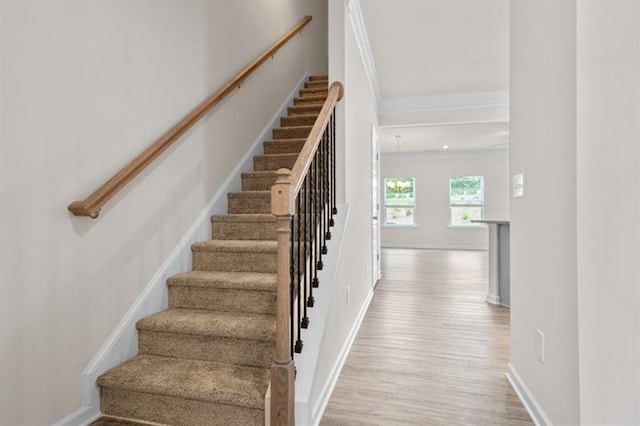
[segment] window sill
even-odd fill
[[[464,229],[483,229],[489,227],[485,224],[470,224],[468,225],[447,225],[447,228]]]
[[[416,228],[419,226],[415,224],[382,224],[382,227],[387,228]]]

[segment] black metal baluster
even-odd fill
[[[303,270],[303,276],[300,281],[303,288],[300,300],[303,306],[302,328],[308,328],[309,322],[307,314],[307,272],[308,269],[307,264],[307,250],[308,240],[307,217],[308,213],[307,208],[307,193],[305,189],[307,180],[305,176],[299,197],[304,197],[303,200],[301,212],[303,220],[303,232],[302,245],[303,243],[301,262],[301,271]]]
[[[332,169],[332,177],[334,184],[333,189],[332,200],[333,198],[332,216],[338,213],[337,207],[336,196],[336,149],[335,126],[335,107],[332,112],[331,118],[330,122],[331,122],[330,126],[332,149],[333,154]]]
[[[324,140],[325,147],[324,151],[325,165],[325,169],[324,173],[325,179],[325,201],[326,207],[322,209],[326,212],[326,240],[330,240],[332,236],[330,229],[333,221],[331,212],[332,210],[331,206],[330,187],[330,179],[329,175],[330,171],[330,160],[329,156],[330,152],[330,140],[328,128],[325,131],[325,142]]]
[[[305,274],[308,270],[308,275],[309,279],[305,281],[305,285],[308,286],[309,292],[309,296],[307,300],[307,307],[313,307],[315,302],[313,295],[312,273],[313,267],[312,250],[310,245],[313,241],[313,233],[312,228],[309,223],[307,230],[308,241],[307,244],[309,247],[308,257],[305,257]],[[309,220],[311,213],[311,204],[309,195],[311,174],[308,172],[304,182],[304,186],[307,196],[305,199],[306,205],[305,211],[308,212],[305,220]]]
[[[314,189],[316,184],[315,169],[315,157],[308,171],[310,177],[309,190],[310,220],[311,230],[310,240],[311,254],[309,262],[309,266],[313,274],[312,287],[316,288],[319,286],[319,282],[317,274],[317,261],[318,257],[316,239],[317,241],[317,228],[316,230],[317,213],[315,203],[315,193]]]
[[[318,270],[322,270],[324,265],[322,259],[322,244],[323,236],[321,202],[321,181],[320,158],[317,150],[314,156],[316,184],[314,194],[314,207],[316,210],[316,219],[315,228],[317,232],[316,236],[317,254],[317,264],[316,266]]]
[[[291,359],[294,355],[294,342],[295,338],[294,333],[295,327],[294,302],[295,304],[294,293],[294,279],[295,275],[294,268],[295,263],[294,250],[295,235],[294,233],[295,229],[294,224],[295,216],[292,216],[290,220],[290,336],[290,343]]]
[[[334,122],[334,115],[333,110],[326,130],[329,132],[329,162],[330,198],[330,219],[329,224],[332,228],[335,224],[334,220],[335,208],[335,184],[336,186],[335,177],[335,153],[334,134],[333,130]]]
[[[318,206],[319,214],[319,232],[318,237],[320,241],[320,260],[325,253],[323,248],[324,244],[324,220],[323,197],[324,193],[323,188],[324,181],[323,168],[324,170],[322,151],[322,143],[324,140],[324,134],[316,152],[316,155],[318,159],[318,171],[319,175],[318,180],[318,192],[319,208]]]
[[[303,344],[301,337],[301,331],[302,323],[301,319],[302,313],[302,306],[301,281],[300,269],[301,263],[301,219],[300,221],[301,194],[298,194],[296,198],[297,229],[297,245],[296,249],[297,255],[296,263],[297,267],[296,273],[297,277],[297,300],[298,304],[297,321],[297,339],[294,349],[296,353],[301,353]]]

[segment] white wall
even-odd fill
[[[577,100],[577,117],[578,139],[577,151],[578,213],[578,300],[580,367],[580,404],[581,422],[586,425],[609,424],[640,424],[640,264],[639,260],[640,220],[640,128],[637,121],[640,115],[640,4],[636,1],[608,2],[578,2],[577,15]]]
[[[325,73],[327,57],[327,2],[314,0],[296,1],[171,2],[159,1],[113,2],[105,1],[80,2],[55,1],[0,1],[0,120],[0,374],[3,390],[0,396],[0,424],[44,424],[62,417],[80,406],[80,374],[150,279],[304,73]],[[65,207],[72,201],[85,197],[192,108],[308,14],[314,15],[313,22],[197,126],[104,208],[98,220],[72,217]]]
[[[449,209],[449,178],[453,176],[483,176],[485,191],[485,219],[508,220],[509,188],[508,163],[508,150],[504,149],[495,150],[424,153],[400,153],[399,170],[400,176],[415,176],[416,199],[415,220],[416,227],[405,227],[383,226],[381,239],[383,246],[392,246],[451,249],[488,249],[488,231],[484,228],[472,228],[448,227],[450,218]],[[396,154],[381,154],[381,188],[386,177],[395,177],[397,173]],[[383,201],[383,194],[380,193],[381,213],[384,216]]]
[[[342,15],[345,5],[343,0],[329,2],[330,14],[334,19],[330,24],[330,33],[337,26],[344,26],[344,76],[345,89],[344,106],[344,117],[337,116],[337,121],[344,120],[345,126],[345,140],[337,142],[344,144],[345,156],[344,180],[346,201],[350,206],[350,214],[346,229],[341,261],[338,266],[337,279],[332,297],[330,310],[319,364],[316,371],[316,377],[325,377],[330,378],[341,351],[345,346],[350,333],[372,292],[371,269],[372,248],[371,237],[371,125],[377,125],[375,101],[366,77],[365,70],[349,17]],[[324,384],[321,380],[313,384],[312,399],[315,400],[322,390]],[[337,62],[342,58],[342,52],[331,50],[330,55],[330,62],[334,62],[334,55],[338,55]],[[347,286],[351,287],[351,302],[347,304]]]
[[[544,410],[553,424],[578,424],[580,416],[579,400],[576,229],[576,1],[548,2],[512,1],[510,7],[510,120],[510,174],[524,173],[525,198],[512,199],[510,204],[511,236],[511,363]],[[545,334],[546,358],[544,363],[538,362],[534,350],[534,333],[537,328]]]

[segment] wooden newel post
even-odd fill
[[[291,171],[287,169],[281,169],[276,172],[278,178],[271,191],[271,210],[276,219],[278,243],[276,327],[276,351],[271,370],[271,395],[270,422],[271,426],[291,426],[295,425],[294,416],[294,383],[295,373],[293,360],[291,354],[290,308],[291,304],[290,289],[290,245],[291,231],[290,227],[291,219],[295,212],[293,186],[291,180]]]

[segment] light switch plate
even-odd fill
[[[513,197],[515,198],[519,198],[524,196],[524,175],[522,174],[517,174],[512,176],[512,189]]]

